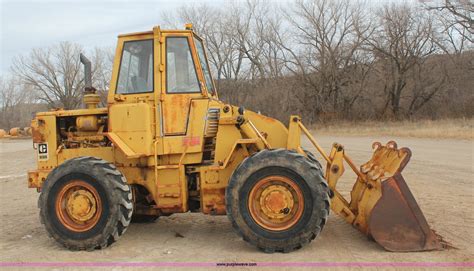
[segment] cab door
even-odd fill
[[[162,56],[165,60],[165,81],[163,85],[164,89],[161,106],[162,116],[162,131],[164,136],[182,135],[186,135],[188,126],[191,103],[193,99],[203,98],[203,85],[199,77],[196,63],[199,61],[193,50],[191,35],[187,33],[163,33],[165,41]]]
[[[155,88],[159,88],[154,83],[154,56],[156,47],[156,43],[152,33],[146,33],[142,34],[130,35],[119,37],[109,94],[108,95],[108,103],[109,113],[107,137],[129,158],[135,158],[154,154],[155,120],[154,108],[155,100]]]

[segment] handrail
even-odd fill
[[[254,130],[257,135],[262,141],[267,148],[270,149],[271,149],[271,146],[270,145],[260,132],[258,130],[252,122],[249,119],[247,120],[252,129]]]
[[[302,130],[307,137],[316,148],[318,151],[328,163],[329,163],[333,162],[331,160],[326,154],[322,148],[317,142],[304,125],[299,121],[298,120],[298,125]]]

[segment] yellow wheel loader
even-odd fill
[[[41,192],[39,199],[40,217],[48,233],[62,245],[72,250],[89,250],[105,248],[119,239],[131,222],[151,222],[162,216],[192,211],[212,215],[227,215],[235,231],[246,241],[266,252],[290,252],[308,244],[320,234],[328,218],[330,209],[389,251],[414,251],[442,249],[442,242],[429,227],[401,174],[411,155],[409,150],[390,142],[385,146],[375,142],[373,158],[360,167],[355,166],[346,153],[342,145],[334,144],[329,154],[325,153],[297,116],[291,116],[288,127],[277,120],[220,101],[213,82],[202,39],[193,32],[190,24],[183,30],[163,30],[155,26],[152,31],[119,35],[106,108],[98,108],[99,98],[91,83],[91,62],[81,54],[85,70],[84,109],[72,110],[57,109],[37,114],[32,121],[32,137],[36,151],[37,169],[28,172],[28,186]],[[345,163],[358,175],[349,202],[338,192],[336,185],[344,170]],[[303,149],[300,142],[302,136],[307,136],[326,162],[325,171],[313,154]]]

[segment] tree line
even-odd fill
[[[416,3],[394,3],[379,5],[369,2],[342,0],[300,0],[283,4],[258,0],[228,2],[219,6],[200,5],[183,6],[172,13],[163,13],[162,17],[169,28],[181,28],[186,23],[192,22],[194,29],[206,42],[209,60],[221,100],[243,106],[286,121],[289,114],[299,114],[309,123],[339,119],[396,119],[417,118],[472,117],[474,74],[473,20],[474,4],[468,0]],[[5,121],[5,108],[15,108],[15,104],[25,103],[27,97],[52,107],[76,108],[81,105],[82,71],[78,57],[82,47],[68,42],[50,48],[33,50],[29,55],[16,57],[12,65],[13,77],[0,83],[2,106],[1,121]],[[109,49],[97,49],[92,53],[94,86],[105,94],[108,88],[113,52]],[[19,93],[13,99],[9,93]]]

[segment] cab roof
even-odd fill
[[[162,32],[175,33],[193,33],[200,38],[200,37],[193,32],[193,28],[192,24],[186,24],[185,27],[185,29],[169,29],[161,30],[159,26],[156,26],[152,28],[154,29],[158,28],[157,29]],[[121,37],[128,37],[133,36],[146,35],[153,34],[153,31],[141,31],[139,32],[135,32],[120,34],[118,35],[119,39]]]

